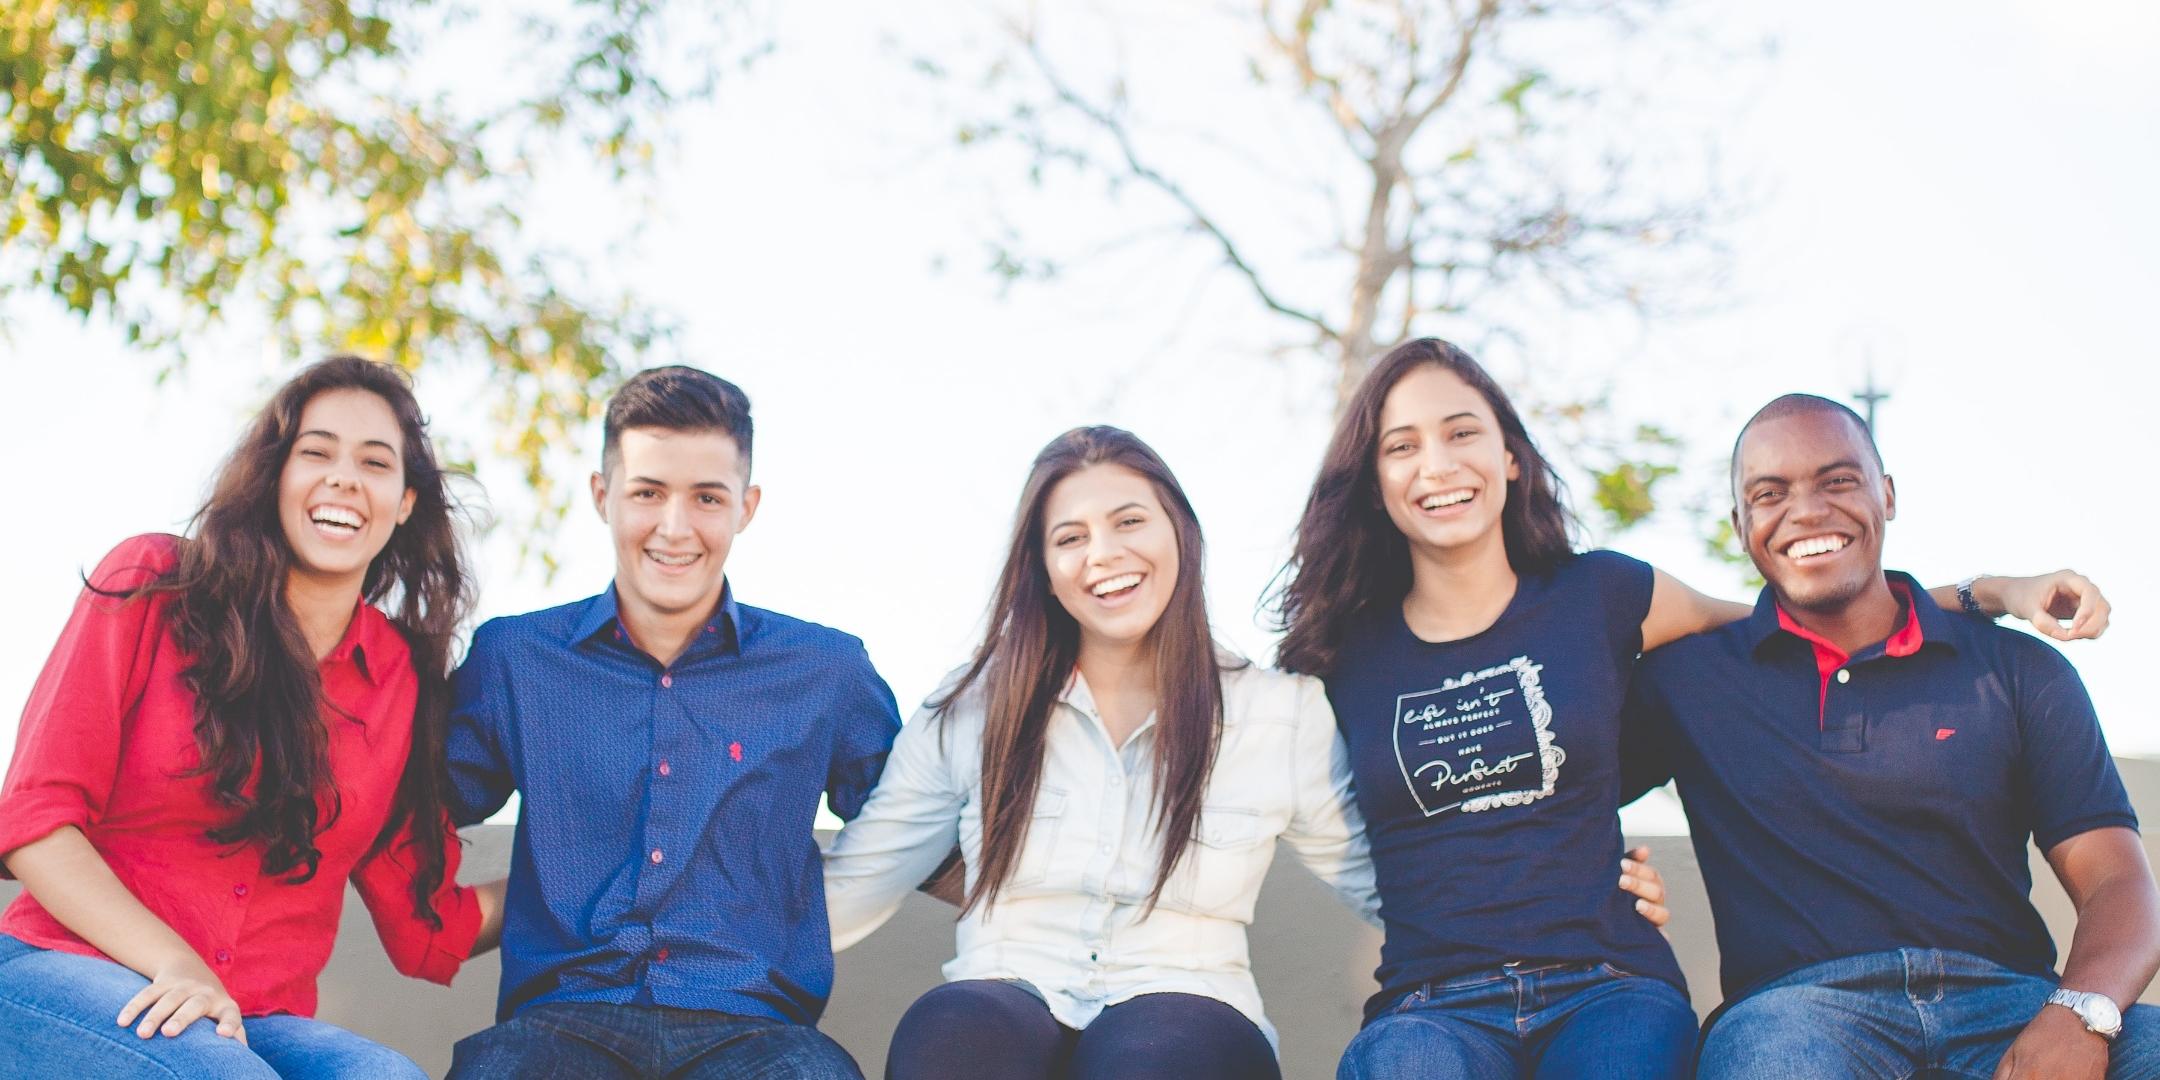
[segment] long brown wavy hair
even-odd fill
[[[982,846],[975,884],[965,899],[962,913],[991,904],[1018,862],[1033,817],[1052,711],[1076,667],[1080,650],[1079,626],[1051,591],[1044,553],[1047,502],[1057,483],[1089,466],[1109,464],[1127,467],[1150,481],[1173,526],[1179,559],[1179,574],[1166,608],[1146,639],[1154,658],[1158,692],[1153,814],[1164,842],[1148,904],[1152,906],[1191,843],[1219,743],[1223,706],[1220,660],[1205,610],[1202,533],[1189,500],[1162,458],[1136,436],[1112,426],[1074,428],[1053,440],[1036,457],[1021,496],[1005,562],[989,610],[987,633],[968,667],[932,705],[940,718],[949,718],[955,701],[978,689],[985,709],[981,751]]]
[[[1537,574],[1553,569],[1572,554],[1572,520],[1562,499],[1560,479],[1535,444],[1505,392],[1473,358],[1449,342],[1426,337],[1400,345],[1381,358],[1361,381],[1333,432],[1298,525],[1293,555],[1277,575],[1272,598],[1277,628],[1285,633],[1278,649],[1278,665],[1288,671],[1324,676],[1334,669],[1340,647],[1357,618],[1400,603],[1412,585],[1408,543],[1383,506],[1379,492],[1377,468],[1380,417],[1389,392],[1419,366],[1435,366],[1455,374],[1487,400],[1518,467],[1518,478],[1507,483],[1501,526],[1509,564],[1517,574]]]
[[[451,494],[406,374],[391,365],[340,355],[311,365],[281,387],[257,416],[217,473],[208,501],[194,514],[175,569],[137,592],[174,594],[168,613],[174,639],[193,659],[184,677],[196,698],[195,736],[203,758],[199,773],[213,777],[214,796],[234,817],[207,833],[218,844],[263,845],[263,873],[302,883],[314,876],[322,855],[314,840],[340,813],[328,760],[320,677],[313,651],[286,600],[285,583],[295,560],[279,519],[279,484],[308,403],[324,392],[352,389],[375,394],[391,408],[402,434],[404,482],[415,494],[413,509],[365,571],[362,599],[388,613],[409,647],[419,690],[410,751],[387,822],[370,851],[378,854],[412,821],[418,868],[413,887],[416,914],[440,928],[431,898],[445,876],[447,838],[443,828],[448,780],[444,743],[449,711],[448,676],[454,635],[473,604],[455,521],[464,512]]]

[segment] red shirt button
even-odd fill
[[[249,894],[249,887],[246,883],[236,884],[233,888],[233,893],[236,898],[246,898]]]
[[[232,958],[229,950],[223,949],[218,949],[214,955],[215,962],[221,965],[229,964]]]
[[[661,685],[664,687],[671,687],[672,683],[671,675],[664,674],[661,680]]]
[[[655,864],[659,864],[663,862],[663,852],[659,849],[654,849],[650,854],[650,861]]]
[[[664,760],[658,764],[658,773],[663,777],[671,775],[670,764]]]
[[[660,947],[655,954],[655,959],[659,961],[666,961],[669,956],[669,950],[665,947]]]

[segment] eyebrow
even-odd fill
[[[1848,458],[1838,460],[1824,465],[1815,470],[1814,476],[1819,476],[1841,470],[1864,471],[1863,466],[1856,460]],[[1743,489],[1765,482],[1790,483],[1784,476],[1775,474],[1760,474],[1742,477],[1741,484]]]
[[[709,490],[732,491],[731,486],[724,481],[714,480],[702,480],[688,485],[689,489],[694,491],[703,490]],[[670,486],[666,481],[656,478],[641,476],[632,476],[628,478],[631,483],[666,488]]]
[[[1479,419],[1476,413],[1469,411],[1461,411],[1442,418],[1440,424],[1447,424],[1463,418]],[[1415,424],[1402,424],[1382,432],[1380,437],[1384,439],[1399,432],[1415,429]]]
[[[1110,510],[1109,515],[1113,516],[1131,509],[1148,509],[1136,501],[1132,501]],[[1084,524],[1077,520],[1066,520],[1054,524],[1049,527],[1049,531],[1053,531],[1070,526],[1079,526]]]
[[[340,437],[330,431],[319,429],[304,430],[296,436],[294,441],[311,436],[324,438],[334,442],[340,442]],[[386,441],[377,439],[362,441],[362,447],[379,447],[390,452],[394,456],[399,454],[398,448]]]

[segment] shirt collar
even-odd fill
[[[618,594],[612,583],[609,588],[588,600],[584,612],[573,628],[566,643],[574,646],[588,641],[605,632],[611,638],[627,642],[619,623]],[[743,628],[740,609],[733,596],[731,582],[724,579],[721,598],[706,623],[705,632],[685,653],[706,648],[703,638],[713,638],[718,648],[739,655],[742,646]]]
[[[371,662],[370,655],[379,661],[387,658],[391,651],[386,635],[397,635],[398,631],[382,613],[363,599],[357,602],[355,612],[339,642],[324,659],[325,663],[351,663],[371,686],[381,686],[384,673],[375,669],[388,665]]]
[[[1901,600],[1904,611],[1900,626],[1882,645],[1884,655],[1895,657],[1909,656],[1919,651],[1923,645],[1936,644],[1953,647],[1954,624],[1949,615],[1941,610],[1910,575],[1899,571],[1885,571],[1885,579]],[[1760,594],[1754,611],[1747,622],[1749,639],[1753,650],[1759,653],[1768,642],[1783,637],[1795,638],[1812,644],[1826,644],[1792,620],[1777,603],[1774,590],[1766,585]]]

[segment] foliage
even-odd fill
[[[579,253],[533,241],[524,216],[537,185],[567,162],[618,182],[648,171],[669,110],[711,91],[724,43],[741,38],[725,0],[567,0],[514,14],[413,0],[15,0],[0,11],[0,296],[46,293],[85,318],[114,322],[131,341],[178,362],[192,338],[234,310],[266,313],[289,354],[348,349],[411,367],[485,363],[502,443],[547,508],[562,506],[543,456],[595,414],[602,393],[670,332],[666,317],[591,283]],[[522,60],[516,72],[488,71],[482,93],[459,48],[478,36]]]

